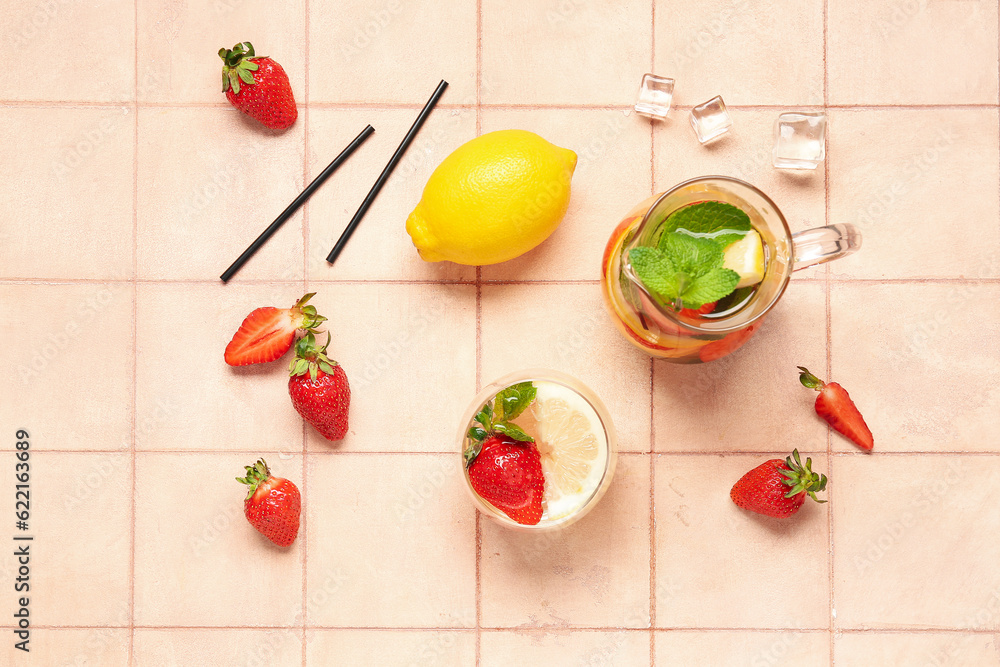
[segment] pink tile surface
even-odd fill
[[[7,64],[0,99],[4,176],[0,199],[0,418],[9,428],[0,450],[13,471],[16,428],[31,433],[31,655],[4,644],[0,664],[732,665],[998,664],[997,510],[1000,349],[1000,115],[997,0],[560,2],[297,0],[277,8],[259,0],[2,1]],[[738,354],[702,367],[656,362],[629,346],[605,313],[598,282],[601,253],[613,226],[639,200],[705,173],[742,177],[771,195],[795,232],[836,222],[857,224],[865,236],[861,253],[799,274],[758,334]],[[532,365],[570,372],[602,396],[619,432],[619,469],[606,497],[587,518],[563,532],[538,536],[510,532],[477,515],[461,483],[455,440],[459,418],[480,385]],[[403,226],[435,167],[458,146],[483,132],[527,128],[579,155],[568,216],[549,240],[519,259],[481,269],[420,261]],[[347,369],[354,395],[349,436],[331,444],[302,422],[288,400],[286,363],[236,370],[222,363],[222,349],[247,313],[260,305],[287,306],[309,290],[330,321],[331,353]],[[285,132],[268,132],[231,109],[219,89],[218,49],[243,39],[283,63],[298,102],[299,120]],[[746,515],[726,497],[742,472],[796,446],[831,478],[827,499],[784,522]],[[258,455],[300,486],[305,504],[299,538],[289,549],[273,548],[244,521],[238,473]],[[865,455],[819,420],[794,374],[798,364],[847,387],[875,432],[876,451]],[[813,173],[774,170],[770,161],[776,115],[801,108],[828,112],[827,160]],[[227,285],[216,277],[368,122],[377,132]],[[333,268],[324,259],[440,78],[449,89]],[[654,123],[632,111],[641,76],[650,71],[677,79],[669,119]],[[727,102],[734,126],[726,138],[702,147],[690,131],[689,109],[718,94]],[[0,600],[9,639],[16,599]],[[19,565],[6,548],[0,567],[7,581]],[[0,508],[12,515],[15,498],[7,486]]]

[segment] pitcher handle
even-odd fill
[[[794,248],[794,271],[849,255],[857,251],[862,246],[862,236],[860,232],[854,225],[846,223],[814,228],[799,232],[792,235],[792,241]]]

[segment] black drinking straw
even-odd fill
[[[242,266],[270,237],[323,183],[374,131],[373,127],[369,124],[288,206],[270,225],[239,257],[220,277],[223,282],[228,282],[232,277]]]
[[[357,211],[326,258],[327,263],[333,264],[343,249],[355,229],[362,219],[403,155],[449,84],[442,79],[436,89],[422,110]]]

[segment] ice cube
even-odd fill
[[[690,119],[691,125],[700,143],[705,144],[717,139],[730,130],[732,126],[732,120],[721,97],[717,96],[704,103],[694,107],[690,113]]]
[[[663,77],[648,73],[643,76],[640,88],[638,100],[634,107],[635,112],[654,119],[662,120],[666,118],[671,106],[674,86],[674,79]]]
[[[790,112],[780,114],[775,124],[773,155],[773,163],[776,168],[787,169],[815,169],[825,156],[825,139],[826,117],[824,112]]]

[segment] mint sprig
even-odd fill
[[[678,231],[689,235],[713,240],[723,248],[743,238],[752,228],[750,219],[747,213],[738,207],[724,202],[714,201],[706,201],[682,207],[668,216],[660,233],[664,235]],[[663,236],[659,238],[662,246]]]
[[[722,247],[715,241],[705,238],[692,237],[681,232],[670,232],[662,235],[658,248],[640,247],[632,249],[629,253],[629,262],[638,278],[654,296],[663,302],[672,305],[678,311],[684,308],[697,308],[720,299],[733,292],[740,278],[738,273],[730,269],[723,268],[724,254]]]
[[[473,420],[478,424],[471,427],[467,435],[472,442],[464,453],[465,466],[469,466],[479,454],[485,441],[496,434],[506,435],[515,440],[525,442],[534,442],[533,438],[511,421],[516,418],[535,400],[537,390],[531,381],[510,386],[498,393],[494,399],[485,403]]]

